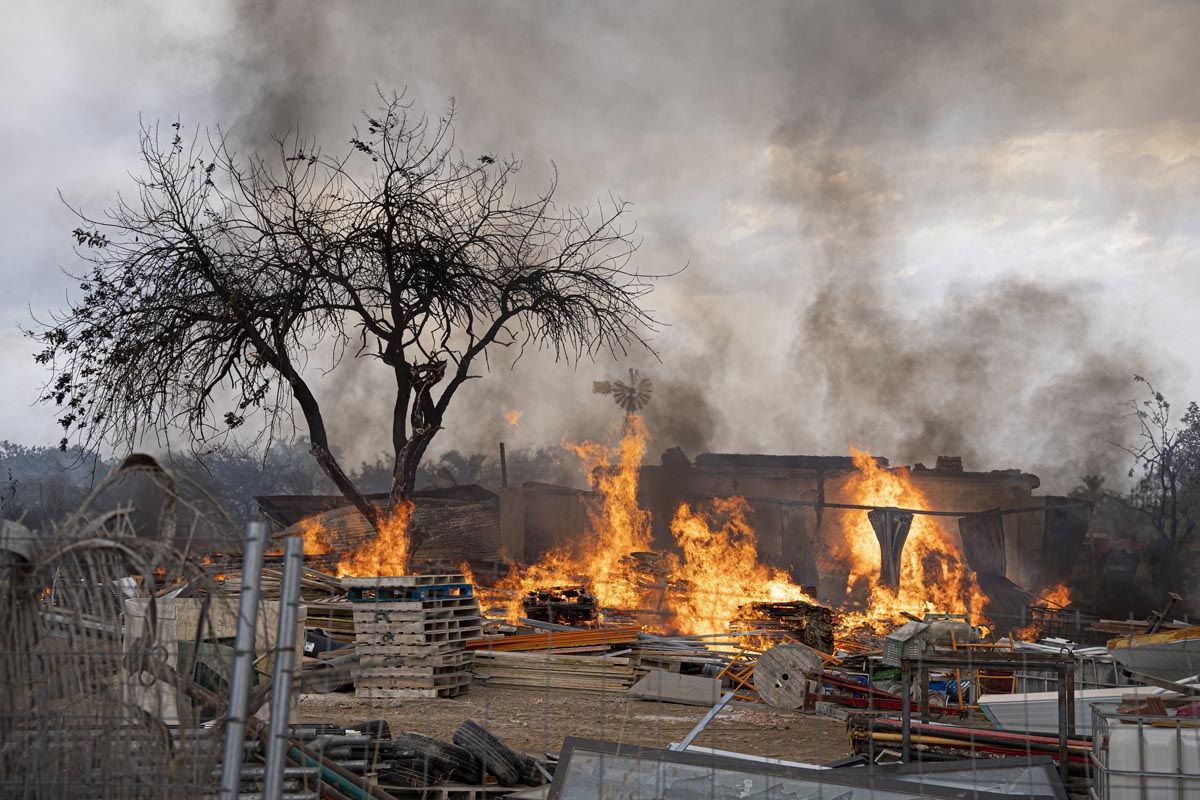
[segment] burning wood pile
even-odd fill
[[[578,627],[594,625],[598,620],[599,613],[595,597],[585,586],[575,585],[571,586],[557,586],[531,590],[522,600],[522,607],[526,618],[544,622],[561,624]]]
[[[764,631],[783,635],[817,650],[827,653],[834,653],[834,615],[831,608],[804,601],[774,603],[764,602],[751,603],[739,608],[739,616],[732,621],[730,626],[733,631]]]

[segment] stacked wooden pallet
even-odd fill
[[[472,587],[461,574],[342,579],[352,606],[358,666],[354,673],[356,696],[368,699],[407,699],[457,696],[468,689],[472,675],[472,654],[466,650],[466,641],[479,635],[481,624],[479,609]]]
[[[574,655],[555,655],[540,653],[494,651],[475,651],[475,675],[489,685],[619,693],[624,693],[637,680],[638,672],[628,658]]]
[[[466,646],[471,650],[504,651],[517,651],[544,650],[590,646],[605,646],[631,643],[637,640],[639,630],[637,626],[594,628],[558,631],[540,631],[528,634],[490,636],[477,638]]]
[[[353,640],[355,633],[353,605],[343,597],[336,598],[319,598],[306,601],[307,615],[307,625],[309,629],[320,628],[333,637],[343,640]]]

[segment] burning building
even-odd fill
[[[1069,499],[1035,495],[1039,478],[1017,470],[966,472],[958,458],[939,458],[935,466],[892,467],[887,460],[852,448],[851,456],[700,455],[693,462],[677,450],[665,452],[657,465],[645,465],[648,434],[639,416],[629,415],[620,442],[612,447],[594,442],[566,445],[580,458],[589,477],[589,491],[537,483],[491,492],[469,486],[420,494],[402,522],[424,530],[416,554],[374,535],[357,511],[327,498],[335,507],[315,515],[314,499],[261,498],[267,516],[304,533],[311,555],[327,558],[339,574],[381,574],[423,559],[475,563],[503,560],[516,566],[499,581],[501,603],[510,619],[528,614],[526,600],[548,592],[584,592],[594,606],[687,634],[728,630],[755,604],[831,605],[839,610],[843,623],[883,629],[906,616],[933,611],[964,614],[1002,629],[1023,624],[1025,607],[1039,589],[1068,582],[1088,530],[1088,506]]]
[[[726,587],[712,596],[675,603],[712,626],[732,616],[734,607],[749,601],[815,599],[864,614],[864,623],[932,610],[969,613],[976,619],[991,618],[1002,627],[1020,622],[1031,591],[1068,582],[1088,530],[1088,507],[1071,499],[1037,495],[1038,477],[1018,470],[965,471],[957,458],[939,458],[935,466],[892,467],[886,459],[855,451],[851,456],[799,456],[704,454],[691,461],[677,451],[667,451],[657,465],[639,466],[617,505],[637,510],[639,534],[622,548],[680,554],[681,560],[670,574],[677,579]],[[602,486],[592,493],[539,483],[507,491],[503,528],[515,559],[528,563],[562,563],[562,553],[599,548],[614,519],[597,519],[594,508],[614,501]],[[622,474],[618,464],[604,464],[610,475]],[[574,566],[585,571],[589,558],[583,557]]]

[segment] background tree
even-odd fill
[[[1143,377],[1135,375],[1135,379],[1147,387],[1151,398],[1130,404],[1140,427],[1137,443],[1123,448],[1136,460],[1128,475],[1136,480],[1127,504],[1142,514],[1155,531],[1156,539],[1151,551],[1156,573],[1164,584],[1158,589],[1182,592],[1186,565],[1185,548],[1193,539],[1200,516],[1200,409],[1195,402],[1190,403],[1184,415],[1177,420],[1172,415],[1170,402]]]
[[[644,345],[656,322],[640,305],[654,281],[629,266],[636,248],[624,201],[613,200],[591,211],[555,205],[557,178],[530,199],[518,198],[513,181],[521,164],[510,158],[467,158],[453,146],[453,108],[436,122],[413,114],[400,96],[391,94],[355,134],[346,153],[327,157],[315,143],[290,134],[272,153],[239,157],[221,132],[184,141],[181,123],[141,128],[142,172],[132,198],[123,197],[99,219],[83,214],[74,236],[86,270],[77,276],[83,295],[30,332],[43,346],[36,359],[54,370],[43,399],[60,407],[65,437],[89,446],[104,441],[131,445],[148,431],[184,430],[194,445],[221,438],[260,412],[260,434],[273,432],[298,408],[306,426],[312,453],[329,480],[376,526],[412,493],[418,467],[460,387],[483,367],[493,347],[545,347],[567,360]],[[329,349],[334,371],[345,357],[372,359],[394,382],[389,502],[383,511],[370,503],[337,461],[307,367],[323,347]]]

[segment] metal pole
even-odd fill
[[[1069,734],[1069,718],[1071,714],[1068,708],[1068,704],[1073,701],[1073,690],[1067,685],[1073,676],[1071,668],[1066,668],[1059,666],[1057,671],[1059,682],[1058,702],[1059,746],[1059,772],[1065,786],[1068,780]]]
[[[930,669],[926,666],[922,666],[919,672],[920,688],[920,701],[921,723],[930,723],[930,702],[929,679]]]
[[[667,749],[677,751],[685,751],[690,745],[715,717],[735,696],[735,692],[731,691],[722,695],[714,705],[683,739],[679,743],[672,745]]]
[[[230,697],[225,729],[220,794],[221,800],[234,800],[238,794],[244,741],[248,719],[248,711],[255,646],[256,623],[260,591],[260,576],[267,531],[263,522],[252,522],[247,525],[242,572],[242,581],[235,638],[235,650],[230,683]]]
[[[499,442],[499,449],[502,485],[503,489],[508,487],[505,443]]]
[[[284,570],[281,587],[281,601],[275,645],[275,659],[272,677],[268,737],[266,745],[266,771],[263,792],[263,800],[281,800],[283,792],[283,777],[289,749],[289,719],[295,663],[295,650],[300,588],[303,560],[303,538],[291,535],[286,542]]]
[[[902,730],[902,748],[901,759],[906,764],[911,758],[911,712],[910,701],[912,664],[906,659],[901,659]]]

